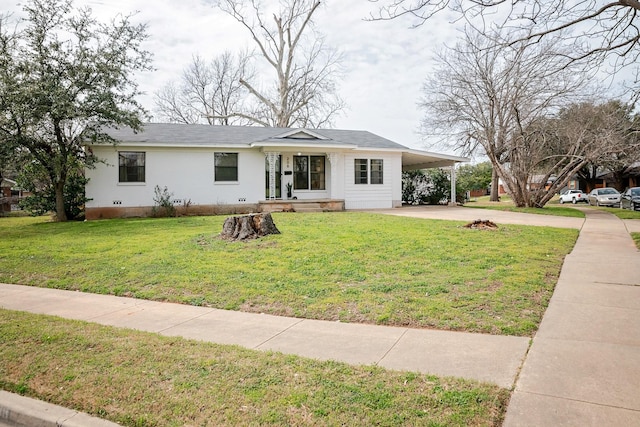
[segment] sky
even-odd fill
[[[326,0],[314,16],[315,28],[325,36],[326,45],[338,48],[343,54],[343,76],[339,82],[339,93],[348,106],[334,122],[336,128],[369,131],[411,148],[457,154],[424,141],[418,132],[422,113],[418,106],[422,93],[422,85],[434,66],[433,56],[447,45],[453,46],[463,26],[444,10],[417,28],[411,28],[413,22],[408,18],[373,22],[364,20],[378,9],[377,3],[366,0]],[[171,81],[178,81],[183,70],[196,54],[209,61],[227,50],[233,52],[255,47],[245,29],[231,17],[214,7],[213,0],[75,0],[75,6],[89,6],[100,21],[107,22],[116,15],[137,12],[133,21],[147,23],[149,38],[143,47],[153,54],[153,71],[138,75],[139,88],[146,94],[139,99],[145,108],[153,113],[155,108],[154,93]],[[20,0],[0,0],[0,12],[14,12],[17,17],[21,14]],[[272,4],[278,0],[262,0]]]
[[[326,37],[326,44],[337,48],[343,52],[344,60],[342,64],[344,73],[339,83],[341,97],[345,100],[348,108],[334,122],[336,128],[369,131],[409,147],[417,149],[434,149],[424,144],[418,132],[421,113],[417,106],[421,93],[422,84],[432,65],[431,58],[447,42],[453,45],[456,35],[455,24],[448,23],[444,14],[416,29],[410,29],[412,22],[407,19],[371,22],[363,20],[377,9],[377,5],[366,0],[328,0],[316,13],[314,20],[316,29]],[[138,76],[139,88],[147,94],[139,99],[153,114],[154,105],[153,94],[170,81],[177,81],[182,71],[190,62],[194,55],[199,55],[205,59],[212,59],[226,50],[234,52],[247,47],[254,48],[246,31],[240,24],[214,7],[211,1],[196,0],[75,0],[75,6],[90,6],[98,19],[105,22],[120,13],[137,12],[134,21],[147,23],[150,36],[144,47],[152,53],[155,71]],[[0,0],[0,11],[21,14],[22,5],[16,0]]]

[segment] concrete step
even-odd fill
[[[293,203],[292,206],[295,212],[323,212],[324,210],[322,207],[319,203]]]

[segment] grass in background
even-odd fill
[[[429,220],[347,212],[310,214],[275,214],[274,219],[282,234],[248,242],[232,242],[216,239],[225,217],[197,217],[57,223],[31,218],[7,218],[0,220],[0,281],[4,282],[127,296],[228,309],[308,318],[528,336],[535,332],[552,293],[565,255],[571,250],[577,237],[577,230],[504,225],[497,231],[469,230],[461,222]]]
[[[611,213],[621,219],[640,219],[640,211],[634,211],[626,209],[615,208],[607,207],[593,207],[593,209],[597,209],[605,211]]]
[[[261,352],[103,326],[82,322],[0,309],[0,387],[9,390],[111,420],[126,426],[246,425],[314,425],[385,426],[408,425],[449,426],[500,426],[510,392],[496,386],[457,379],[444,379],[415,373],[390,371],[375,367],[358,367],[336,362],[324,362],[270,352]]]
[[[465,203],[464,207],[507,211],[523,213],[527,213],[545,215],[549,215],[584,218],[585,217],[584,213],[576,209],[559,204],[556,199],[542,208],[521,208],[515,207],[511,199],[508,195],[503,195],[500,202],[490,202],[488,196],[473,198],[472,201]]]

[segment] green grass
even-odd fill
[[[463,222],[416,219],[361,213],[275,214],[274,219],[282,233],[246,243],[225,241],[215,238],[222,226],[223,217],[196,217],[57,223],[31,218],[5,218],[0,220],[0,282],[69,289],[238,310],[320,319],[527,336],[535,332],[555,285],[564,257],[572,248],[577,237],[577,230],[504,225],[494,232],[462,228]]]
[[[270,352],[261,352],[97,325],[88,323],[0,309],[0,387],[15,392],[85,412],[129,426],[264,425],[388,426],[405,425],[446,426],[500,426],[510,392],[496,386],[457,379],[437,377],[407,372],[394,372],[375,367],[357,367],[335,362],[324,362]]]
[[[476,198],[469,202],[465,203],[465,207],[484,209],[497,210],[544,215],[550,215],[583,218],[585,217],[584,213],[576,209],[559,204],[556,200],[549,203],[542,208],[521,208],[515,207],[510,197],[506,196],[501,196],[501,202],[490,202],[488,196]]]
[[[640,219],[640,211],[633,211],[626,209],[615,208],[607,207],[593,207],[593,209],[597,209],[608,212],[616,216],[621,219]]]

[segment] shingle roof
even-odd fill
[[[281,137],[296,129],[290,128],[279,128],[240,126],[216,126],[193,124],[146,123],[142,132],[134,133],[130,128],[110,129],[107,132],[110,136],[119,141],[129,143],[143,143],[147,145],[164,145],[241,146],[249,146],[262,143],[274,143],[281,142],[289,145],[297,143],[307,145],[316,143],[323,146],[351,146],[355,148],[388,149],[407,150],[408,148],[395,142],[366,131],[343,130],[333,129],[312,129],[311,132],[327,139],[287,138]]]

